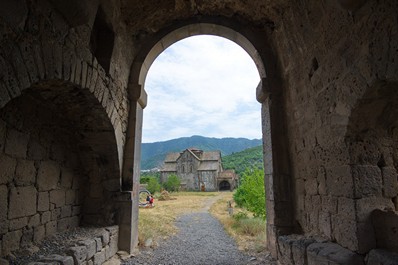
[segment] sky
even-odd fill
[[[144,110],[143,131],[143,142],[148,143],[167,140],[195,135],[220,138],[229,137],[255,139],[261,139],[261,105],[255,100],[256,88],[260,80],[258,72],[253,60],[239,45],[227,39],[221,37],[205,35],[200,35],[187,38],[175,43],[169,47],[158,56],[150,67],[145,83],[145,89],[148,95],[148,104]]]

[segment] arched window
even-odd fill
[[[181,170],[183,174],[185,172],[185,168],[183,164],[182,166],[182,169]]]
[[[194,166],[190,165],[190,173],[194,172],[193,171],[193,167]]]

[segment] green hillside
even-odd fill
[[[222,158],[222,162],[224,169],[234,169],[236,173],[240,175],[248,168],[256,168],[263,169],[263,156],[262,145],[251,148],[225,156]]]
[[[250,140],[245,138],[212,138],[200,136],[193,136],[189,137],[185,137],[162,142],[148,143],[143,143],[142,146],[141,169],[144,170],[150,169],[161,166],[167,153],[174,152],[180,152],[188,148],[194,147],[206,151],[217,150],[221,151],[222,156],[228,155],[232,153],[241,151],[251,147],[261,145],[261,140],[257,139]]]

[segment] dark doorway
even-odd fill
[[[231,187],[230,183],[227,181],[221,181],[219,185],[219,190],[222,191],[229,191]]]

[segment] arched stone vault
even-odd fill
[[[147,43],[142,44],[143,49],[137,55],[132,65],[129,83],[129,90],[131,103],[130,117],[136,117],[128,125],[124,169],[125,176],[130,174],[134,168],[133,187],[133,198],[138,197],[138,191],[134,187],[138,187],[141,135],[142,131],[142,113],[147,103],[147,95],[144,88],[146,76],[151,64],[159,54],[172,44],[186,37],[203,34],[215,35],[227,38],[238,44],[251,56],[257,67],[261,79],[258,87],[251,92],[262,105],[263,133],[266,171],[264,176],[267,189],[268,237],[269,245],[275,245],[277,235],[292,233],[294,229],[292,220],[293,212],[290,188],[289,158],[287,146],[288,139],[286,131],[282,97],[283,89],[280,82],[276,59],[271,43],[267,42],[266,38],[258,38],[258,36],[266,36],[267,32],[263,29],[250,29],[243,27],[235,21],[227,18],[202,17],[195,20],[182,21],[162,30],[150,38]],[[126,179],[131,181],[131,177]]]
[[[37,179],[42,164],[56,175],[58,171],[54,163],[25,158],[25,143],[38,138],[36,128],[29,118],[36,115],[28,109],[44,109],[58,102],[64,94],[68,100],[56,112],[62,109],[65,115],[49,121],[56,129],[50,134],[63,135],[57,140],[62,148],[54,146],[53,150],[66,150],[66,142],[73,140],[86,150],[78,151],[76,146],[71,156],[82,163],[91,160],[97,180],[90,186],[96,199],[114,201],[114,207],[93,210],[104,223],[114,222],[120,225],[119,249],[131,251],[137,244],[137,199],[141,137],[142,111],[146,104],[145,73],[153,59],[167,46],[181,38],[201,33],[221,35],[235,41],[246,49],[258,66],[262,80],[256,90],[257,99],[262,105],[262,115],[268,222],[268,248],[281,264],[319,264],[324,263],[373,265],[384,259],[397,260],[396,238],[379,224],[392,231],[397,228],[397,181],[396,85],[398,81],[398,23],[398,2],[385,0],[291,1],[191,0],[144,1],[132,0],[70,0],[67,6],[59,1],[4,0],[0,2],[0,111],[3,115],[0,130],[0,256],[6,255],[21,231],[15,224],[22,224],[26,218],[38,219],[27,207],[22,210],[1,210],[18,202],[18,190],[37,203],[39,196],[38,185],[30,182],[29,171],[20,178],[22,169],[32,169]],[[106,128],[104,134],[95,135],[86,132],[90,129]],[[54,206],[57,196],[64,188],[62,184],[53,195]],[[41,111],[39,122],[47,121],[46,111]],[[100,195],[101,186],[114,187]],[[55,156],[59,163],[64,163],[62,156]],[[46,94],[49,104],[40,106],[39,102],[46,102]],[[103,120],[102,127],[92,121]],[[81,121],[78,112],[86,112]],[[115,191],[117,181],[122,192]],[[17,123],[19,116],[27,123]],[[36,233],[39,237],[43,228],[38,228]],[[40,189],[48,189],[40,182]],[[50,233],[55,230],[48,224]]]

